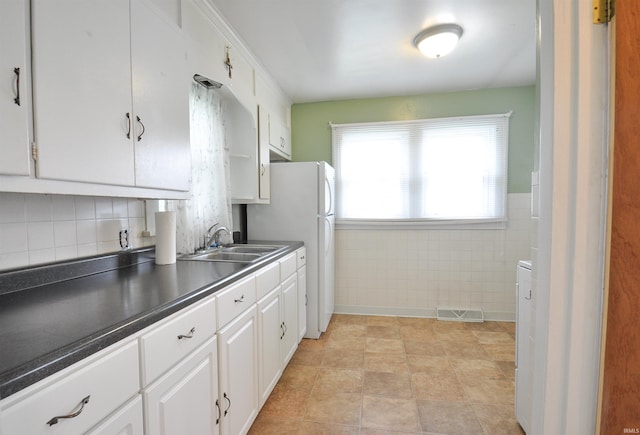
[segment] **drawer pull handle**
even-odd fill
[[[284,322],[282,322],[280,326],[282,332],[280,338],[282,340],[285,334],[284,326]]]
[[[80,415],[83,410],[85,405],[89,402],[90,395],[82,399],[81,401],[74,409],[70,414],[62,416],[56,416],[50,419],[46,424],[50,426],[57,424],[59,419],[67,419],[76,417]]]
[[[235,303],[244,302],[244,298],[245,298],[244,294],[238,299],[234,299],[234,301]]]
[[[216,425],[220,423],[219,422],[221,417],[221,411],[218,398],[217,400],[216,398],[215,406],[216,404],[217,412],[217,416],[218,414],[216,421]]]
[[[187,335],[185,335],[181,334],[176,337],[179,339],[189,339],[193,338],[196,329],[193,326]]]
[[[231,402],[229,397],[228,397],[227,393],[223,393],[223,397],[228,401],[228,406],[226,410],[224,411],[224,415],[225,417],[228,413],[231,406]]]
[[[15,69],[14,67],[14,73],[16,76],[16,96],[14,99],[14,103],[19,106],[21,105],[20,92],[20,68],[16,67]]]

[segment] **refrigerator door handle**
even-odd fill
[[[326,215],[324,218],[329,227],[329,234],[330,238],[329,241],[330,242],[325,245],[325,257],[329,254],[331,247],[333,244],[334,230],[333,225],[330,218],[333,215]]]

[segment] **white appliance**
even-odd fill
[[[531,261],[527,260],[522,260],[518,262],[517,273],[516,295],[517,299],[516,312],[516,371],[515,394],[515,406],[516,418],[526,433],[529,433],[529,428],[531,412],[531,399],[532,395],[531,374],[531,340],[530,336],[531,320],[531,300],[532,296],[531,277]]]
[[[249,240],[276,240],[303,241],[306,248],[307,300],[307,338],[318,338],[326,329],[334,310],[334,197],[335,171],[327,162],[293,162],[271,163],[271,194],[270,205],[247,205],[247,231]]]

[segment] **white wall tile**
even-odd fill
[[[128,202],[128,218],[145,218],[145,203],[143,200],[131,199]]]
[[[22,222],[23,223],[14,223],[0,224],[0,254],[15,253],[28,251],[27,232],[27,228],[26,223]]]
[[[74,246],[55,247],[55,257],[56,261],[60,261],[72,259],[78,257],[77,250],[78,252],[77,245],[72,245]]]
[[[96,208],[95,199],[91,197],[75,197],[74,199],[75,203],[76,219],[80,220],[84,220],[88,219],[95,220],[96,216]]]
[[[26,209],[26,222],[36,222],[51,221],[52,218],[51,195],[28,194],[25,195]]]
[[[47,222],[31,222],[27,224],[27,234],[29,251],[46,249],[54,247],[54,240],[53,223],[49,221]]]
[[[95,201],[96,219],[110,219],[114,217],[113,212],[113,200],[110,198],[96,198]]]
[[[80,220],[76,221],[77,241],[78,245],[85,244],[95,244],[97,241],[97,228],[95,220]]]
[[[66,221],[54,222],[54,247],[62,247],[77,246],[77,235],[76,220]]]
[[[29,258],[27,250],[22,252],[18,252],[5,254],[0,254],[0,269],[4,270],[22,267],[28,264]]]
[[[97,245],[97,243],[91,243],[87,244],[81,244],[77,245],[77,253],[78,257],[86,257],[96,255],[98,254]]]
[[[114,199],[112,202],[113,218],[124,218],[128,217],[128,199]]]
[[[29,265],[35,265],[44,263],[55,262],[55,250],[52,248],[48,249],[38,250],[29,250]]]
[[[52,216],[54,221],[68,221],[76,219],[75,204],[74,198],[69,196],[63,196],[57,195],[52,197]]]
[[[0,193],[0,223],[10,223],[25,222],[26,218],[25,209],[25,194],[9,193]]]

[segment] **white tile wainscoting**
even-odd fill
[[[151,238],[142,238],[142,232],[145,228],[145,200],[118,198],[35,194],[4,193],[0,192],[0,270],[8,269],[111,252],[120,250],[119,233],[120,229],[127,229],[129,233],[129,242],[132,247],[140,247],[154,244]]]
[[[517,261],[530,257],[531,217],[531,195],[527,193],[508,194],[508,224],[505,230],[452,230],[448,229],[410,230],[336,230],[336,313],[347,313],[435,317],[437,307],[482,309],[487,320],[515,320],[515,290]]]

